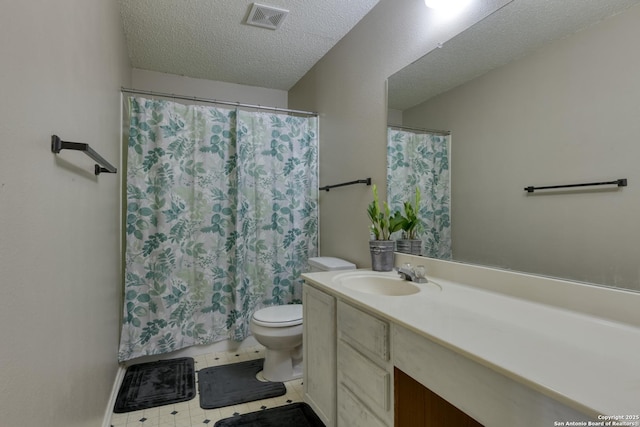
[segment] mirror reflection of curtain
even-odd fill
[[[318,198],[317,119],[215,108],[210,106],[182,105],[171,101],[130,98],[130,133],[127,164],[127,206],[124,315],[119,356],[120,361],[146,355],[160,354],[197,344],[207,344],[227,339],[239,341],[249,335],[249,323],[252,313],[261,307],[301,301],[301,273],[305,270],[308,258],[317,255]]]
[[[398,210],[403,211],[403,202],[408,201],[413,204],[416,186],[421,192],[421,201],[419,211],[421,226],[418,237],[422,242],[422,255],[440,259],[451,259],[450,185],[449,164],[449,149],[450,135],[444,135],[406,130],[389,127],[387,146],[387,197],[391,211]]]

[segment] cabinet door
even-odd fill
[[[304,386],[305,402],[309,404],[327,427],[334,427],[336,423],[336,309],[335,298],[305,283],[303,290],[303,309],[304,313],[303,328],[303,340]]]

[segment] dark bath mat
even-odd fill
[[[264,359],[257,359],[248,361],[207,368],[198,371],[198,377],[200,400],[200,406],[204,409],[212,409],[280,396],[286,394],[286,388],[282,382],[263,382],[256,379],[256,374],[262,370]]]
[[[293,427],[324,427],[324,425],[310,407],[305,403],[296,403],[259,411],[223,419],[215,423],[214,427]]]
[[[133,365],[128,367],[117,397],[114,409],[114,413],[123,413],[191,400],[195,397],[195,375],[193,358],[177,358]]]

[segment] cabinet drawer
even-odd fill
[[[338,427],[388,427],[385,423],[377,417],[361,402],[343,385],[338,386]]]
[[[379,319],[361,311],[340,301],[338,303],[338,337],[362,352],[369,357],[375,357],[386,363],[389,359],[389,323]]]
[[[345,386],[382,418],[386,418],[390,409],[391,405],[390,385],[391,377],[390,373],[383,369],[355,350],[347,344],[343,342],[338,342],[338,382]]]

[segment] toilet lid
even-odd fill
[[[289,305],[284,305],[268,307],[256,311],[253,315],[254,322],[259,325],[273,327],[282,327],[298,325],[302,323],[303,313],[301,304],[287,304]]]

